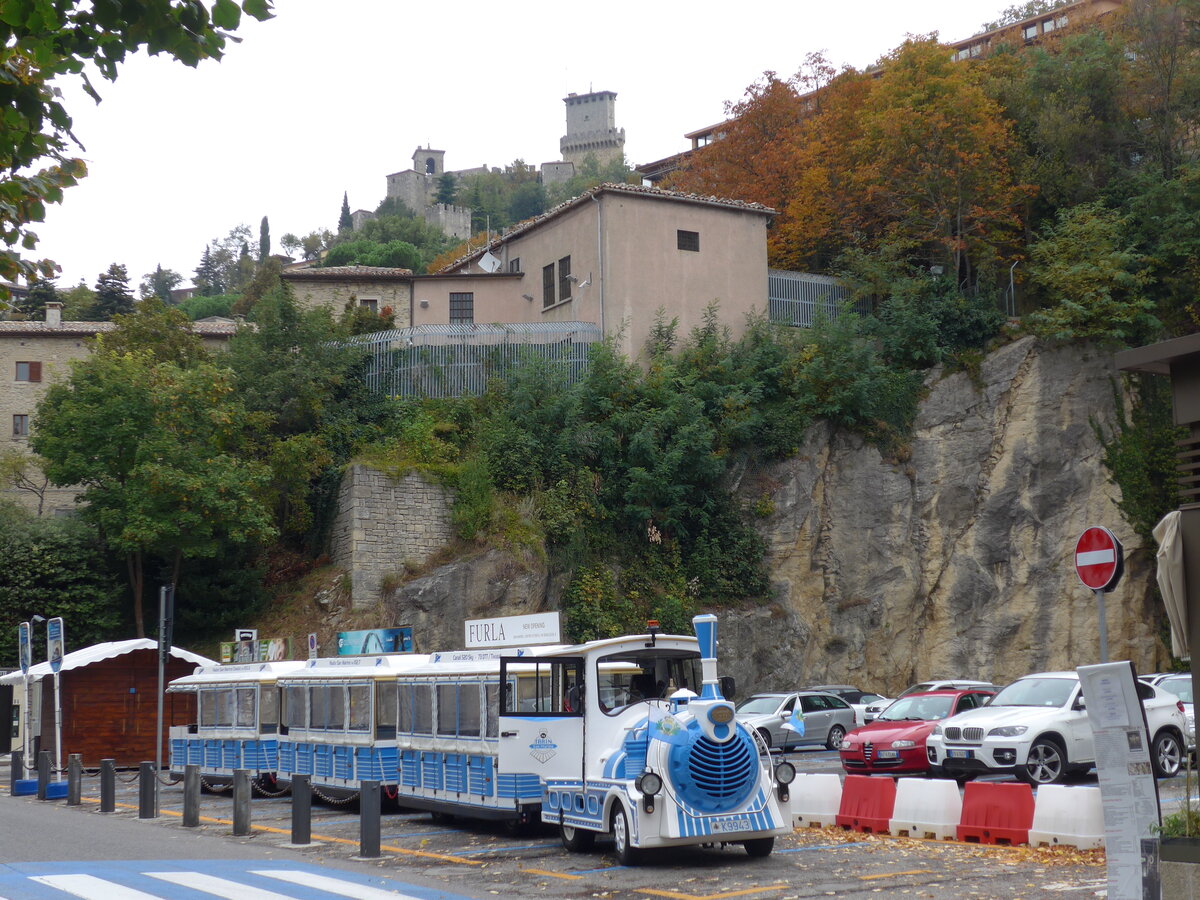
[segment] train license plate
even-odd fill
[[[750,816],[737,816],[712,820],[711,825],[711,833],[715,834],[730,833],[748,831],[752,828]]]
[[[899,752],[895,750],[881,750],[876,754],[878,759],[895,759],[899,757]]]
[[[947,752],[948,757],[958,759],[969,759],[973,758],[973,751],[969,749],[952,749]]]

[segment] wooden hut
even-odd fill
[[[70,753],[82,753],[84,766],[96,767],[103,758],[113,758],[119,767],[134,766],[143,761],[155,759],[158,677],[157,643],[149,638],[99,644],[64,655],[60,675],[62,718],[62,765]],[[36,714],[30,730],[42,749],[55,750],[54,680],[48,661],[29,668],[31,706]],[[168,759],[167,731],[172,724],[188,724],[195,721],[195,696],[191,694],[166,694],[163,707],[163,760]],[[216,665],[215,661],[173,646],[165,667],[165,682],[192,673],[197,665]],[[20,670],[0,678],[0,684],[12,684],[14,704],[23,705],[24,685]],[[12,741],[15,750],[23,745],[19,736]]]

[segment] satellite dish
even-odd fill
[[[489,273],[494,273],[500,268],[502,264],[500,260],[489,251],[484,253],[480,258],[478,262],[480,268]]]

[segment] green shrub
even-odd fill
[[[485,459],[480,456],[473,456],[464,461],[458,473],[452,518],[456,534],[463,540],[474,540],[483,538],[491,533],[496,498],[494,485]]]

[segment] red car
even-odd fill
[[[893,702],[872,722],[851,732],[840,744],[840,755],[844,771],[853,774],[917,774],[929,772],[929,764],[926,755],[926,739],[938,721],[952,715],[985,705],[995,692],[983,690],[941,690],[908,695]]]

